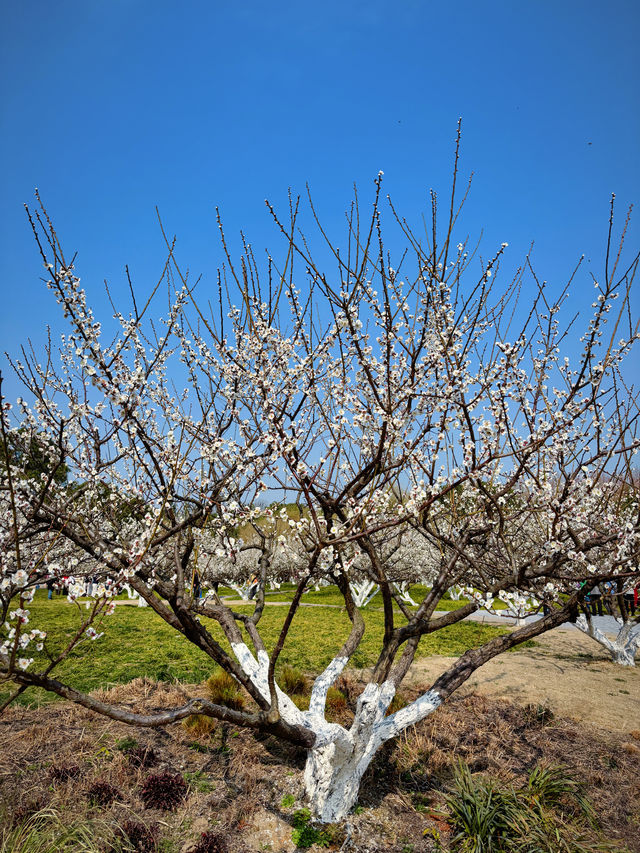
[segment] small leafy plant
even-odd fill
[[[331,843],[331,839],[329,833],[325,830],[315,828],[311,823],[311,814],[308,808],[302,808],[293,813],[292,820],[293,825],[292,840],[296,846],[302,848],[308,848],[315,844],[320,847],[329,847]]]
[[[138,746],[138,743],[136,739],[130,736],[126,736],[116,740],[115,744],[115,748],[120,751],[125,752],[129,752]]]
[[[200,770],[193,772],[187,772],[183,775],[185,780],[191,789],[201,793],[208,793],[214,790],[215,784]]]

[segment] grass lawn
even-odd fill
[[[128,682],[142,675],[157,680],[175,680],[197,684],[209,676],[215,665],[204,653],[194,647],[168,626],[149,608],[117,605],[114,615],[105,618],[98,630],[104,630],[104,636],[95,641],[85,641],[52,673],[54,677],[83,691],[88,691]],[[344,610],[337,607],[302,607],[295,616],[280,662],[290,664],[310,673],[317,673],[330,661],[348,634],[350,623]],[[32,625],[48,632],[48,644],[54,652],[60,650],[74,634],[85,609],[68,603],[65,597],[46,600],[46,591],[39,591],[30,607]],[[506,630],[473,622],[464,622],[423,638],[418,649],[418,657],[437,655],[459,655]],[[350,664],[359,668],[372,665],[377,658],[383,629],[383,615],[373,601],[363,612],[367,629],[362,642]],[[279,633],[286,608],[267,606],[260,623],[261,634],[268,648],[272,647]],[[338,604],[341,600],[330,587],[304,597],[309,603]],[[38,703],[56,698],[30,687],[19,699],[24,703]],[[208,620],[213,636],[226,646],[222,633],[215,622]],[[268,600],[287,600],[288,589],[269,596]],[[237,606],[238,611],[252,612],[253,605]],[[8,695],[8,688],[4,685],[0,690],[0,697]],[[40,664],[45,657],[39,656],[33,666]]]

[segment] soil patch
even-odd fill
[[[459,692],[462,696],[472,692],[507,699],[521,705],[534,704],[550,708],[554,714],[617,732],[628,732],[640,728],[640,667],[624,667],[613,663],[605,650],[578,630],[560,628],[538,637],[535,646],[501,655],[488,663],[475,673]],[[416,660],[409,674],[409,683],[415,685],[431,684],[456,658],[433,657]]]

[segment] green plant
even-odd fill
[[[200,753],[206,754],[215,751],[209,746],[205,744],[199,743],[197,740],[187,743],[188,748]]]
[[[104,849],[121,850],[114,826],[103,820],[69,819],[54,808],[44,808],[32,815],[22,823],[13,826],[7,825],[0,829],[0,853],[78,853],[103,853]]]
[[[295,798],[292,794],[288,794],[283,796],[280,804],[281,808],[290,808],[295,802]]]
[[[453,792],[445,798],[450,814],[450,821],[456,833],[451,842],[452,849],[472,853],[585,853],[589,851],[620,850],[616,845],[598,838],[594,833],[596,825],[593,809],[584,796],[580,784],[561,767],[539,767],[532,770],[525,785],[519,789],[501,787],[496,781],[485,776],[472,777],[468,767],[459,764],[454,779]],[[576,814],[571,813],[570,806],[576,807]]]
[[[130,736],[126,736],[116,740],[115,744],[115,748],[120,751],[127,752],[138,746],[138,743],[136,739]]]
[[[311,814],[308,808],[302,808],[293,813],[292,820],[293,825],[292,836],[292,840],[297,847],[304,848],[310,847],[314,844],[321,847],[329,847],[331,843],[331,838],[328,832],[323,829],[318,829],[311,824]]]
[[[214,790],[215,784],[200,770],[193,772],[185,772],[184,775],[185,780],[191,789],[201,793],[208,793]]]
[[[440,832],[434,827],[429,827],[423,831],[423,838],[428,838],[434,842],[436,851],[442,851],[441,837]]]
[[[580,812],[593,827],[597,825],[596,815],[590,803],[584,795],[582,785],[561,767],[547,766],[538,766],[532,770],[527,781],[527,787],[521,792],[525,797],[529,797],[533,807],[549,807],[562,809],[570,801],[576,804]]]

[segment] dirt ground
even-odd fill
[[[497,698],[503,698],[523,706],[532,703],[550,708],[554,714],[616,732],[628,732],[640,728],[640,666],[624,667],[614,664],[606,652],[580,631],[573,629],[557,629],[538,638],[535,646],[499,656],[482,667],[459,692],[462,696],[473,692]],[[409,683],[416,686],[430,683],[456,659],[440,657],[417,660],[409,674]]]
[[[362,782],[358,810],[342,825],[327,828],[329,849],[361,853],[433,853],[448,850],[451,829],[442,817],[443,799],[460,759],[475,773],[488,773],[508,784],[521,785],[536,765],[560,765],[581,780],[601,822],[604,837],[621,843],[620,849],[640,853],[640,669],[614,666],[592,641],[575,631],[558,629],[542,638],[536,646],[505,654],[483,668],[467,687],[420,724],[380,750]],[[0,824],[15,825],[31,813],[48,806],[65,815],[103,821],[119,834],[133,821],[158,842],[136,849],[166,853],[195,853],[204,837],[219,839],[205,848],[223,853],[293,853],[294,812],[305,805],[302,778],[304,751],[221,723],[202,728],[177,724],[162,730],[134,729],[61,701],[42,709],[11,707],[0,719]],[[183,703],[181,686],[138,679],[98,695],[106,700],[149,712]],[[172,811],[163,811],[145,803],[143,791],[152,774],[174,774],[189,780],[186,798]],[[408,702],[448,665],[445,657],[418,661],[403,692]],[[346,676],[340,685],[347,702],[334,718],[347,726],[361,685],[355,672]],[[106,784],[116,791],[112,802],[97,805],[91,791]]]

